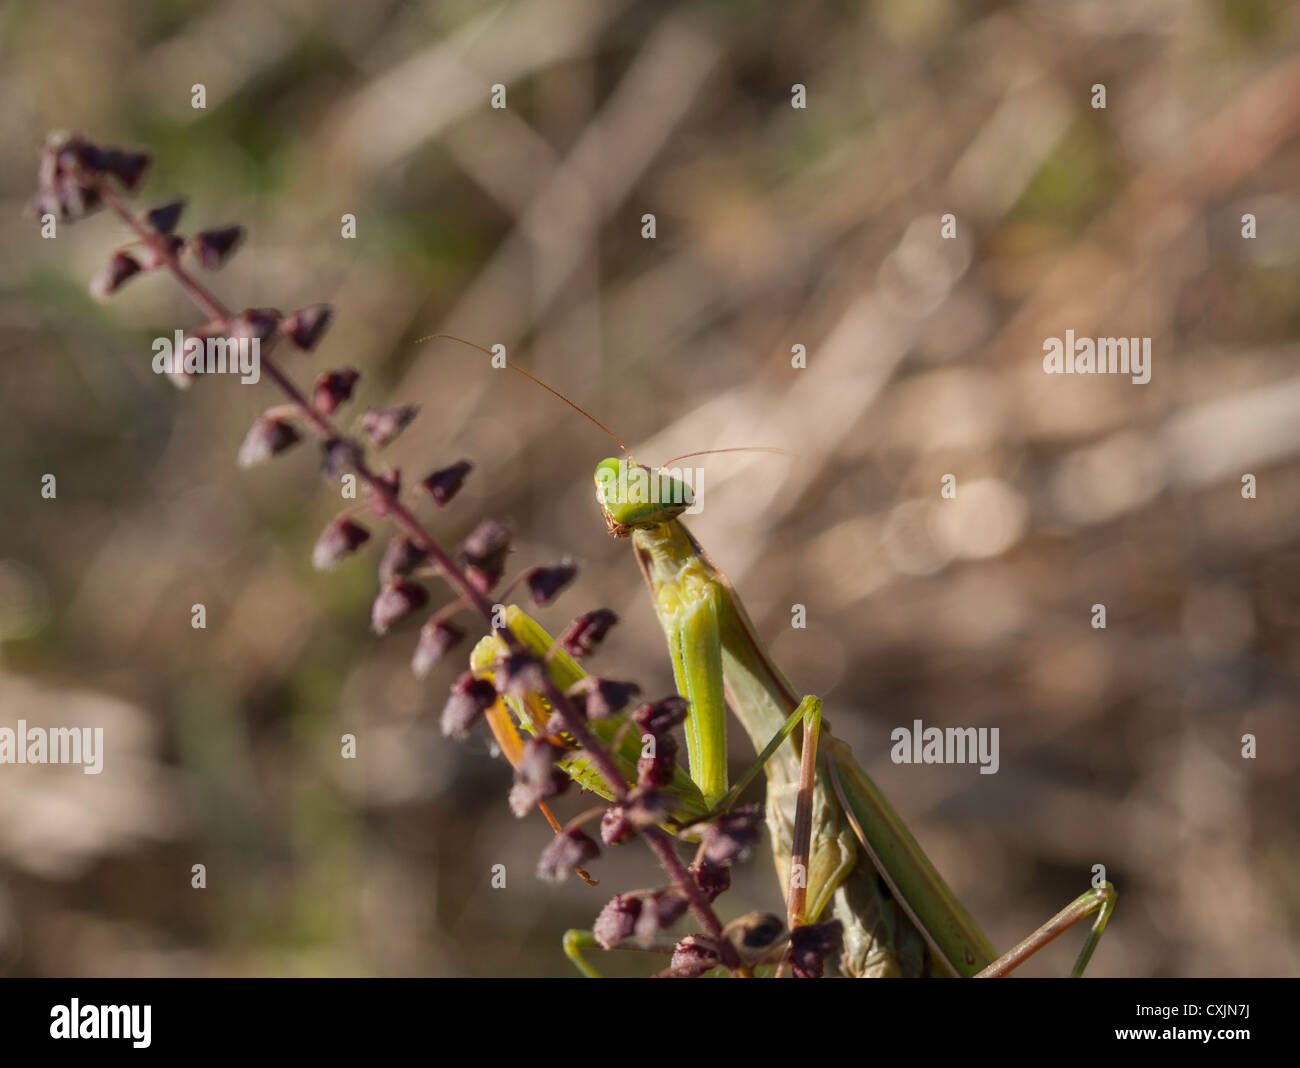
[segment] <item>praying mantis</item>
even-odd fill
[[[1054,938],[1087,916],[1096,916],[1070,974],[1082,975],[1115,908],[1116,888],[1103,878],[1003,956],[998,955],[897,814],[848,749],[820,719],[821,701],[811,696],[800,698],[768,653],[733,586],[679,519],[694,500],[690,487],[674,475],[638,465],[615,434],[562,395],[539,382],[615,438],[627,456],[602,460],[595,471],[596,497],[610,535],[630,540],[666,638],[678,693],[690,703],[685,728],[691,777],[670,787],[680,827],[729,806],[760,766],[767,776],[766,820],[792,926],[832,915],[844,924],[840,973],[860,977],[907,976],[995,977],[1005,975]],[[547,657],[557,686],[572,687],[584,673],[526,613],[511,605],[506,623],[527,645]],[[760,756],[734,789],[726,781],[726,710],[730,707]],[[634,761],[637,739],[618,717],[603,724],[606,738],[622,744],[621,759]],[[594,941],[580,932],[569,932],[565,950],[584,973],[595,974],[579,952]],[[545,710],[507,697],[518,722],[534,730]],[[499,640],[489,636],[475,649],[473,670],[488,673]],[[508,756],[513,725],[500,707],[488,720]],[[609,797],[578,754],[567,769],[580,783]],[[803,723],[802,739],[793,729]]]

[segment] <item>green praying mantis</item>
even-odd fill
[[[730,806],[761,767],[767,778],[765,816],[791,925],[833,916],[844,924],[840,974],[859,977],[914,976],[994,977],[1004,975],[1082,918],[1096,916],[1071,973],[1083,974],[1117,901],[1114,885],[1102,879],[1000,958],[895,811],[849,750],[821,721],[821,700],[797,695],[762,643],[735,589],[680,521],[694,499],[690,486],[673,474],[638,465],[612,432],[564,396],[539,382],[619,441],[627,458],[605,458],[595,469],[596,496],[610,535],[630,539],[666,638],[678,693],[690,703],[685,727],[690,775],[680,775],[665,791],[675,804],[672,821],[679,830]],[[586,674],[527,613],[510,605],[505,622],[528,647],[546,658],[555,683],[567,691]],[[749,772],[732,787],[727,783],[726,713],[729,706],[759,754]],[[632,782],[641,740],[620,715],[596,723],[601,741],[613,744],[615,760]],[[516,721],[529,732],[539,730],[547,714],[542,699],[504,697]],[[609,799],[611,795],[579,750],[561,762],[575,781]],[[518,751],[518,734],[500,702],[488,720],[506,756]],[[565,951],[584,974],[596,974],[580,951],[596,943],[588,932],[568,932]],[[471,668],[489,675],[501,641],[488,635],[472,653]]]

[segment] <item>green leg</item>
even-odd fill
[[[1101,887],[1092,889],[1077,898],[1029,936],[978,974],[977,978],[1000,977],[1008,974],[1045,945],[1082,919],[1096,912],[1096,919],[1070,973],[1073,978],[1081,977],[1099,942],[1116,903],[1117,891],[1109,881]]]
[[[773,755],[794,729],[805,717],[814,712],[820,714],[820,700],[811,696],[806,696],[755,760],[711,811],[699,820],[693,820],[692,823],[710,819],[729,810],[754,778],[763,770]]]
[[[570,929],[564,933],[562,945],[565,954],[583,976],[587,978],[603,978],[600,974],[589,964],[583,955],[581,951],[599,947],[592,930]]]
[[[690,706],[685,729],[691,778],[698,786],[708,804],[715,805],[727,792],[726,712],[721,651],[717,638],[718,622],[716,592],[709,587],[698,598],[681,606],[665,628],[678,693],[688,701]]]

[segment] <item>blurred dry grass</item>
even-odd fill
[[[546,622],[604,603],[625,619],[600,665],[665,693],[672,679],[628,546],[607,540],[590,497],[590,470],[613,446],[526,382],[499,378],[456,347],[411,345],[434,329],[495,343],[597,413],[648,459],[735,444],[781,444],[791,455],[718,457],[707,464],[705,510],[691,528],[736,583],[797,687],[826,695],[836,732],[848,738],[997,945],[1006,947],[1079,891],[1097,862],[1121,888],[1120,908],[1092,968],[1097,975],[1280,975],[1300,972],[1297,798],[1300,536],[1300,15],[1271,0],[965,4],[947,0],[799,4],[528,0],[516,3],[49,2],[8,4],[0,16],[0,393],[0,501],[0,718],[110,724],[106,772],[0,767],[0,969],[13,974],[564,974],[558,933],[588,922],[610,891],[654,882],[648,859],[624,850],[600,862],[601,890],[532,879],[545,827],[508,816],[504,764],[437,737],[436,712],[456,664],[422,685],[405,671],[410,632],[375,641],[365,631],[372,560],[324,577],[309,570],[308,547],[332,510],[307,451],[248,474],[233,468],[238,440],[271,391],[207,382],[181,396],[149,372],[150,340],[196,318],[172,285],[144,278],[102,307],[84,289],[121,228],[99,218],[45,241],[22,215],[43,134],[64,127],[157,153],[147,197],[189,196],[188,224],[243,221],[251,238],[215,285],[232,306],[332,301],[337,324],[300,379],[345,363],[364,372],[358,406],[402,399],[425,409],[389,457],[411,475],[466,455],[479,469],[438,530],[452,542],[485,513],[512,517],[522,563],[577,555],[585,573]],[[1044,376],[1040,344],[1065,331],[1154,338],[1152,383]],[[912,722],[1001,727],[1001,772],[890,765],[889,729]],[[757,857],[726,902],[732,911],[777,904],[769,866]],[[1026,971],[1061,975],[1075,947],[1061,944]],[[358,733],[360,760],[337,759],[341,732]],[[955,211],[960,238],[939,241],[938,217]],[[484,892],[496,862],[508,864],[508,889]],[[509,110],[487,107],[492,83],[509,85]],[[38,497],[42,473],[58,473],[58,501]],[[358,215],[358,240],[338,239],[342,213]],[[790,604],[808,606],[808,630],[788,628]],[[194,862],[208,865],[209,890],[188,888]],[[208,605],[208,630],[189,629],[192,603]],[[207,84],[208,110],[189,108],[191,83]],[[788,106],[791,83],[807,84],[808,110]],[[1241,473],[1259,477],[1258,500],[1240,498]],[[1094,602],[1108,605],[1108,630],[1087,625]],[[1242,733],[1259,737],[1258,760],[1240,759]],[[658,239],[640,239],[642,212],[657,214]],[[1239,238],[1244,211],[1258,215],[1258,239]],[[808,369],[790,370],[791,345],[807,345]],[[937,496],[947,472],[959,478],[956,502]],[[1107,85],[1107,110],[1088,107],[1094,82]]]

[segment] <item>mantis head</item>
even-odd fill
[[[635,529],[659,526],[677,517],[693,504],[694,496],[690,485],[663,468],[651,470],[629,459],[607,458],[599,463],[595,472],[596,494],[610,534],[616,537],[628,537]]]

